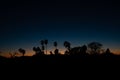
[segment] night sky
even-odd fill
[[[113,2],[113,0],[105,1],[99,0],[93,1],[89,0],[79,1],[79,2],[74,0],[74,2],[69,0],[70,1],[64,1],[60,0],[52,1],[51,0],[47,1],[37,1],[33,0],[35,1],[19,1],[15,2],[9,1],[0,2],[0,51],[5,53],[8,52],[16,51],[20,48],[23,48],[30,52],[34,46],[40,46],[40,40],[44,39],[48,39],[49,41],[49,49],[54,49],[53,42],[57,40],[59,48],[62,50],[64,49],[63,44],[63,42],[67,40],[67,41],[71,42],[72,46],[79,46],[90,43],[90,42],[95,41],[99,42],[103,44],[105,49],[108,48],[115,52],[120,52],[120,8],[119,4],[116,3],[118,2]]]

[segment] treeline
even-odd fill
[[[64,53],[65,54],[61,54],[58,48],[58,42],[56,41],[54,42],[53,43],[54,48],[55,46],[55,50],[54,51],[50,51],[49,53],[51,53],[49,55],[59,55],[57,56],[62,55],[69,55],[67,56],[72,55],[82,56],[97,55],[103,55],[108,56],[113,55],[115,54],[111,53],[110,49],[109,48],[105,49],[103,49],[103,45],[101,43],[97,42],[92,42],[87,45],[84,45],[75,47],[71,47],[71,43],[69,41],[65,41],[63,44],[63,45],[66,49]],[[36,53],[32,56],[43,56],[48,55],[48,51],[47,49],[48,45],[47,47],[48,43],[48,40],[41,40],[40,43],[41,45],[37,47],[33,47],[33,51]],[[22,48],[19,48],[18,51],[23,55],[21,56],[25,56],[26,52],[26,50]],[[17,57],[18,52],[17,54],[16,52],[14,53],[10,53],[10,55],[13,59],[13,57]]]

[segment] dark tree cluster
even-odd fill
[[[82,56],[97,55],[111,55],[112,54],[113,55],[108,47],[108,49],[105,50],[107,51],[103,51],[102,47],[104,46],[100,43],[98,42],[92,42],[87,45],[80,46],[76,47],[71,47],[71,43],[67,41],[66,40],[63,44],[63,45],[66,49],[66,52],[65,50],[64,55],[75,55]],[[40,47],[33,47],[33,51],[35,51],[35,54],[36,56],[41,55],[47,55],[47,48],[48,40],[42,40],[40,41],[41,45],[41,49]],[[59,53],[58,44],[56,40],[54,43],[53,41],[53,45],[55,48],[54,52],[50,51],[50,55],[62,55]],[[45,49],[46,46],[46,51]]]
[[[105,63],[106,64],[105,60],[106,61],[108,61],[112,62],[109,60],[114,60],[116,63],[116,59],[118,61],[120,61],[120,58],[116,55],[112,54],[109,48],[105,50],[105,48],[103,51],[103,45],[101,43],[97,42],[92,42],[86,45],[79,46],[73,47],[71,47],[71,43],[69,41],[65,41],[63,44],[63,46],[64,46],[66,50],[65,50],[64,54],[62,54],[59,52],[58,45],[57,41],[53,42],[54,50],[49,52],[51,54],[48,54],[47,46],[48,44],[48,40],[41,40],[40,42],[40,46],[34,47],[33,46],[33,50],[35,53],[34,55],[29,57],[30,56],[25,56],[26,52],[26,50],[22,48],[19,48],[18,50],[19,52],[9,53],[9,54],[11,57],[12,58],[7,58],[0,56],[0,63],[5,63],[3,64],[10,63],[16,64],[23,63],[21,64],[25,63],[40,64],[49,63],[47,64],[52,63],[62,63],[69,64],[67,63],[73,64],[77,63],[77,64],[81,61],[86,62],[86,61],[91,63],[91,62],[95,63],[94,62],[98,61],[97,63],[99,63],[99,60],[100,61],[101,61],[100,63]],[[17,56],[20,52],[20,54],[22,54],[22,56]],[[0,53],[2,53],[1,51]]]

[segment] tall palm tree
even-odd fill
[[[44,40],[41,40],[41,44],[43,47],[44,43]]]
[[[59,54],[59,49],[57,49],[57,45],[58,45],[56,41],[55,40],[54,45],[55,49],[54,54],[57,55]]]
[[[58,45],[56,41],[54,42],[54,46],[57,50],[57,45]]]
[[[47,48],[48,40],[44,40],[44,44],[46,45],[46,55],[47,53]]]
[[[43,54],[44,52],[44,48],[45,50],[44,45],[45,44],[44,40],[41,40],[40,44],[41,42],[41,47]]]

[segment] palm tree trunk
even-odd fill
[[[24,58],[24,54],[23,52],[23,56]]]
[[[46,46],[46,55],[47,53],[47,44]]]

